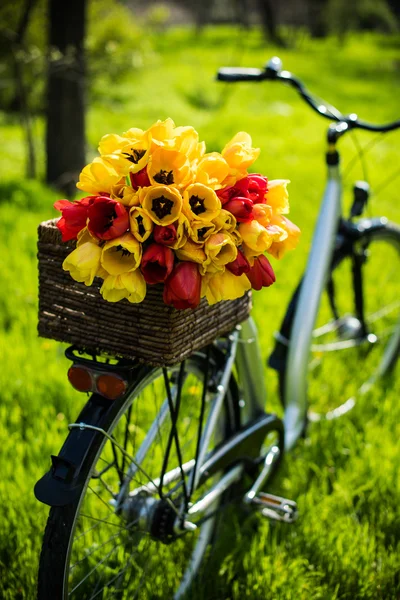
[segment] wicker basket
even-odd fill
[[[247,318],[251,308],[251,293],[233,301],[223,301],[210,307],[204,298],[196,309],[177,310],[164,304],[162,297],[163,285],[149,286],[145,300],[139,304],[132,304],[125,300],[113,304],[102,299],[99,291],[102,281],[98,279],[89,287],[75,281],[62,268],[62,262],[75,246],[74,242],[63,243],[55,219],[41,223],[39,227],[38,255],[39,263],[39,318],[38,331],[40,336],[74,344],[91,353],[105,353],[110,355],[138,359],[153,365],[171,365],[189,356],[193,351],[206,345],[222,334],[229,332],[234,326]]]

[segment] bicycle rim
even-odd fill
[[[171,525],[191,484],[189,474],[196,452],[199,417],[204,377],[204,359],[193,358],[186,360],[177,428],[180,444],[180,458],[174,443],[165,470],[162,491],[167,503],[156,515],[152,511],[159,500],[160,476],[171,429],[171,418],[166,397],[164,376],[161,369],[155,370],[135,387],[107,428],[107,432],[114,440],[103,440],[87,467],[88,477],[79,501],[73,507],[53,508],[50,513],[49,523],[44,541],[39,574],[39,598],[55,598],[87,600],[94,598],[140,599],[153,598],[183,598],[202,568],[216,522],[216,503],[209,508],[209,517],[196,532],[189,532],[178,539],[171,535]],[[214,429],[210,448],[222,440],[236,428],[234,398],[231,385],[226,395],[223,409]],[[129,509],[116,515],[115,500],[121,485],[126,479],[130,464]],[[177,397],[179,367],[167,371],[175,402]],[[191,501],[197,501],[216,481],[218,474],[194,491]],[[212,394],[207,393],[205,419],[212,405]],[[63,547],[54,553],[55,540]],[[62,589],[62,594],[54,595],[56,589]],[[127,456],[134,458],[134,466]]]
[[[390,225],[378,231],[367,232],[356,242],[355,251],[363,256],[362,275],[366,329],[366,334],[361,331],[360,320],[356,318],[351,256],[344,256],[332,271],[333,292],[326,290],[322,298],[313,334],[308,369],[308,384],[309,420],[318,420],[323,417],[330,419],[340,416],[353,408],[357,399],[369,391],[380,378],[389,372],[394,365],[398,356],[400,341],[400,299],[398,279],[400,264],[400,230]],[[335,308],[331,307],[333,296]]]

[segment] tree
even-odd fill
[[[277,24],[276,7],[270,0],[257,0],[258,9],[259,11],[263,28],[265,37],[274,43],[280,46],[285,46],[285,42],[281,37],[278,32]]]
[[[47,162],[46,181],[69,195],[73,195],[79,173],[85,164],[85,66],[84,45],[86,21],[86,0],[70,0],[66,2],[59,0],[49,0],[49,46],[46,114],[47,114],[46,146]]]
[[[327,12],[329,4],[329,0],[308,0],[308,19],[309,29],[312,37],[317,38],[323,38],[327,36],[328,32],[328,25]],[[348,4],[351,6],[351,3]]]

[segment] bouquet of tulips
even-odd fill
[[[198,133],[191,126],[177,127],[171,119],[154,123],[147,131],[135,128],[130,129],[122,135],[111,134],[103,136],[99,145],[100,156],[82,170],[77,188],[91,194],[74,202],[59,200],[54,207],[63,213],[57,224],[64,241],[76,239],[76,247],[65,259],[63,267],[76,281],[91,285],[95,277],[102,278],[101,294],[108,302],[116,302],[125,298],[131,303],[140,303],[145,299],[147,286],[163,283],[163,302],[178,309],[195,308],[204,296],[209,304],[241,297],[250,288],[258,290],[275,282],[274,272],[264,252],[280,259],[286,250],[295,247],[300,231],[285,215],[289,210],[287,180],[269,180],[260,174],[248,174],[248,170],[259,155],[259,149],[253,148],[250,136],[241,131],[220,152],[206,153],[205,142],[199,142]]]

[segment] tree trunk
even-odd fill
[[[277,30],[277,22],[275,10],[275,6],[273,9],[273,3],[269,0],[257,0],[258,7],[261,18],[262,24],[264,31],[265,37],[274,43],[282,47],[286,46],[285,45],[284,41],[280,36]]]
[[[327,36],[328,32],[328,22],[326,14],[327,9],[328,5],[328,0],[308,0],[308,15],[309,27],[310,33],[313,38],[323,38]]]
[[[245,28],[249,28],[250,24],[249,20],[250,12],[249,7],[248,0],[235,0],[235,8],[236,18],[240,25]]]
[[[214,0],[195,0],[194,6],[195,10],[195,15],[196,27],[198,31],[201,31],[207,24],[211,22],[211,13],[213,5]]]
[[[86,7],[86,0],[70,0],[66,2],[59,0],[49,0],[49,48],[47,98],[47,121],[46,142],[47,164],[46,181],[70,196],[75,192],[75,184],[85,163],[85,70],[84,47]]]

